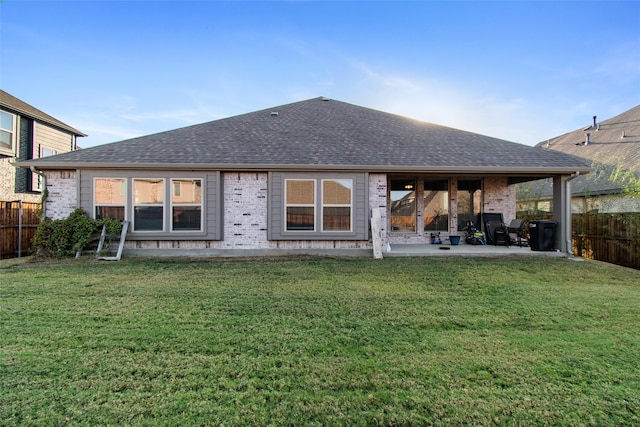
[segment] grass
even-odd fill
[[[593,425],[640,425],[640,272],[603,263],[539,257],[533,258],[394,258],[385,260],[314,258],[172,260],[164,259],[129,259],[114,263],[85,260],[0,266],[0,424],[5,425]]]

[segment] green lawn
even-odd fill
[[[577,262],[561,258],[434,258],[349,259],[307,258],[167,260],[127,259],[116,263],[81,260],[0,265],[0,424],[5,425],[325,425],[640,425],[640,271],[594,262]]]

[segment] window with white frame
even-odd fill
[[[40,149],[40,157],[46,157],[51,156],[57,154],[57,151],[47,147],[43,146],[41,146]]]
[[[368,175],[363,173],[319,172],[278,172],[269,173],[268,182],[271,189],[268,204],[268,222],[267,239],[272,240],[369,240],[368,179]]]
[[[125,217],[127,194],[127,183],[125,178],[94,178],[94,211],[96,219],[109,218],[117,219],[123,221]]]
[[[172,189],[171,198],[172,219],[171,224],[172,231],[202,231],[202,179],[172,179],[171,184]]]
[[[316,180],[310,179],[285,179],[285,199],[286,221],[286,231],[315,231],[315,190]]]
[[[352,210],[353,200],[352,196],[353,182],[351,179],[324,179],[322,182],[322,231],[352,231]]]
[[[10,150],[14,148],[15,134],[15,128],[16,124],[15,115],[9,113],[4,111],[0,111],[0,149]]]
[[[164,211],[165,189],[165,179],[133,179],[133,231],[164,231]]]

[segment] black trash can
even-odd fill
[[[557,225],[557,221],[543,220],[529,221],[529,245],[532,251],[555,251],[555,238]]]

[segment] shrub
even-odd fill
[[[71,213],[66,219],[53,220],[46,218],[39,226],[33,240],[33,246],[38,254],[45,256],[68,257],[73,256],[78,252],[83,250],[92,239],[93,234],[100,231],[103,225],[106,225],[108,235],[115,234],[120,232],[122,226],[120,221],[113,219],[103,219],[95,220],[90,218],[82,209],[78,208]]]

